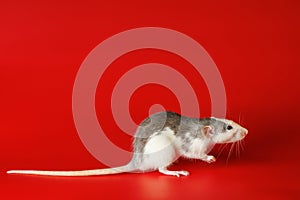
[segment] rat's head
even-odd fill
[[[248,130],[242,127],[238,124],[230,120],[214,118],[210,118],[210,123],[204,127],[204,131],[206,135],[212,139],[215,143],[230,143],[235,142],[241,140],[247,135],[248,131]]]

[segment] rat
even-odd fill
[[[179,177],[180,175],[189,176],[189,171],[171,171],[167,169],[170,165],[180,157],[192,159],[199,159],[208,163],[216,162],[216,158],[208,154],[214,146],[216,144],[233,143],[242,140],[248,134],[248,130],[236,123],[230,120],[211,117],[207,118],[194,118],[183,116],[177,113],[168,111],[163,111],[151,115],[143,121],[138,127],[135,134],[133,144],[133,155],[131,161],[126,165],[112,168],[74,171],[51,171],[29,170],[11,170],[6,172],[9,174],[28,174],[35,175],[58,176],[90,176],[114,174],[129,172],[149,172],[157,170],[161,173],[167,175],[171,175]]]

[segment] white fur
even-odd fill
[[[145,170],[157,169],[160,167],[166,167],[172,163],[173,161],[177,159],[178,154],[176,151],[177,147],[179,141],[178,140],[175,136],[173,131],[169,128],[166,128],[158,134],[153,135],[150,139],[146,144],[144,148],[144,159],[140,168],[142,170],[147,171]]]
[[[208,150],[207,148],[209,145],[208,146],[208,141],[204,139],[196,138],[191,145],[189,151],[184,153],[183,155],[186,157],[191,158],[198,158],[198,159],[202,157],[202,155],[205,155]]]
[[[171,145],[175,145],[179,142],[178,141],[174,134],[174,131],[167,127],[162,132],[161,130],[160,134],[156,133],[152,135],[144,148],[144,154],[150,154],[154,153],[159,152]]]
[[[214,137],[214,142],[218,143],[222,143],[231,142],[231,140],[235,137],[233,136],[234,132],[232,131],[229,132],[225,134],[226,133],[222,134],[217,135],[219,136]]]

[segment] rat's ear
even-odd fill
[[[203,132],[205,136],[209,136],[213,134],[213,127],[209,126],[204,126],[203,128]]]

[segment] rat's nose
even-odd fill
[[[243,131],[244,135],[247,135],[248,134],[248,130],[244,128]]]

